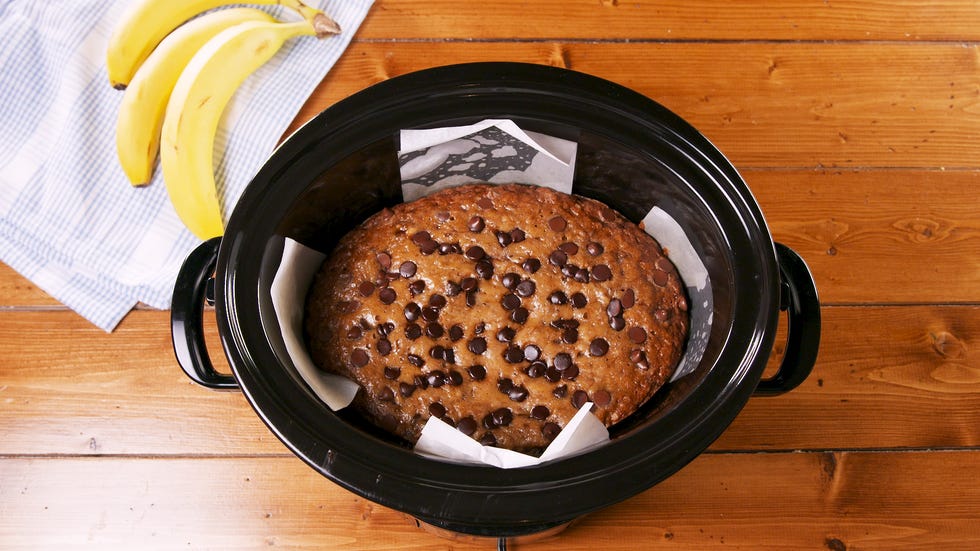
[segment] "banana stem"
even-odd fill
[[[339,34],[341,31],[339,24],[330,17],[321,11],[306,4],[301,0],[279,0],[280,4],[293,9],[299,13],[312,27],[317,37],[321,39],[334,34]]]

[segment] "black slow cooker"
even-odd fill
[[[176,284],[172,308],[173,341],[179,363],[192,379],[208,388],[240,388],[266,425],[300,458],[331,481],[359,495],[443,529],[475,535],[509,537],[551,530],[584,514],[628,498],[669,477],[707,448],[728,426],[752,395],[778,394],[798,386],[809,374],[816,358],[820,329],[819,305],[812,276],[797,253],[773,241],[757,203],[733,166],[707,139],[679,117],[644,96],[606,80],[565,69],[517,63],[477,63],[429,69],[384,81],[335,104],[304,125],[279,147],[248,186],[232,212],[224,237],[205,242],[186,259]],[[350,229],[378,210],[402,201],[397,156],[399,130],[470,124],[486,118],[512,119],[522,128],[578,142],[573,193],[601,200],[637,223],[655,204],[679,222],[709,273],[712,297],[711,328],[702,358],[692,373],[664,386],[639,412],[612,428],[609,443],[581,454],[532,467],[512,469],[457,464],[423,457],[344,411],[332,412],[305,383],[289,359],[271,303],[270,286],[286,236],[326,252]],[[233,375],[216,374],[207,356],[201,326],[202,308],[212,294],[221,341]],[[774,377],[760,380],[773,346],[781,310],[788,311],[788,334],[783,361]]]

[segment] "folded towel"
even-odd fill
[[[102,329],[111,331],[138,301],[157,308],[168,308],[176,274],[185,256],[200,242],[181,223],[170,203],[158,169],[148,187],[134,188],[129,184],[116,159],[114,134],[117,110],[123,94],[110,87],[104,60],[107,41],[127,2],[96,0],[0,2],[0,92],[0,250],[0,259],[42,289]],[[267,158],[307,98],[340,57],[371,7],[372,0],[329,0],[315,4],[338,21],[343,33],[321,40],[305,37],[289,41],[271,61],[247,79],[229,105],[217,137],[215,165],[221,206],[226,220],[242,191]],[[299,19],[292,11],[272,6],[268,12],[284,20]]]

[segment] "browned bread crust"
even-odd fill
[[[377,213],[343,238],[319,271],[308,295],[305,327],[312,358],[321,369],[349,377],[362,386],[353,405],[375,424],[414,443],[428,417],[436,415],[482,443],[532,453],[543,450],[586,400],[594,402],[594,414],[608,426],[628,417],[666,382],[681,357],[688,330],[687,302],[679,276],[655,240],[610,208],[597,201],[536,186],[475,184],[452,188]]]

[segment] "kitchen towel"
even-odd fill
[[[176,273],[185,257],[199,242],[181,223],[170,203],[158,169],[147,187],[132,188],[119,166],[115,151],[116,115],[123,93],[110,87],[105,65],[106,43],[128,0],[24,0],[0,4],[0,129],[0,259],[43,290],[105,331],[111,331],[138,301],[159,309],[169,308]],[[342,28],[342,33],[322,40],[306,37],[290,40],[274,58],[245,81],[226,110],[216,139],[215,166],[219,200],[226,221],[242,191],[275,147],[303,104],[342,54],[371,7],[372,0],[330,0],[310,3],[332,16]],[[268,7],[270,13],[282,20],[298,20],[296,13],[281,7]]]

